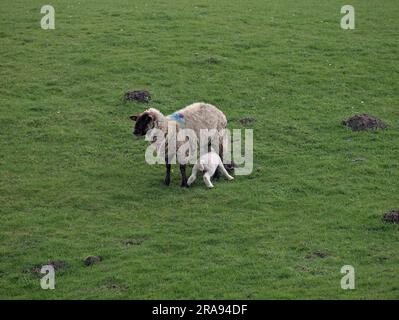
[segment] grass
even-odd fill
[[[40,29],[42,1],[2,0],[0,15],[0,218],[0,299],[121,299],[183,299],[399,299],[398,226],[382,223],[383,213],[399,206],[399,117],[397,85],[399,81],[397,1],[352,0],[356,13],[356,30],[344,31],[340,27],[342,1],[261,1],[154,0],[150,2],[117,0],[51,1],[56,10],[56,30]],[[142,111],[146,106],[120,101],[124,91],[145,88],[153,94],[152,106],[167,114],[198,100],[215,104],[227,115],[230,128],[243,128],[238,119],[254,116],[254,172],[249,176],[238,176],[233,182],[217,181],[214,190],[207,190],[200,180],[189,190],[179,188],[179,170],[175,165],[170,188],[163,186],[164,167],[147,165],[144,160],[145,141],[132,139],[129,115]],[[386,121],[391,127],[386,131],[354,133],[340,125],[343,119],[361,112],[370,113]],[[41,290],[38,277],[23,270],[50,260],[65,260],[71,267],[56,272],[56,290]],[[341,267],[346,264],[354,265],[356,273],[356,290],[340,289]],[[88,268],[82,262],[87,255],[100,255],[104,260]],[[352,162],[355,157],[365,157],[365,161]],[[123,243],[134,239],[129,247]]]

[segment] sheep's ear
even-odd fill
[[[154,120],[155,119],[155,115],[153,113],[149,112],[147,114],[150,119]]]
[[[136,121],[138,117],[138,115],[133,115],[129,117],[132,121]]]

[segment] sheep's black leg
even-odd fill
[[[180,168],[180,170],[182,179],[181,183],[181,187],[188,187],[186,173],[186,165],[182,165],[181,163]]]
[[[216,170],[212,177],[210,178],[213,180],[218,180],[220,177],[220,173],[218,169],[216,169]]]
[[[220,143],[219,148],[219,155],[222,162],[223,164],[223,143]]]
[[[168,163],[168,160],[166,156],[165,160],[166,166],[166,174],[165,179],[164,181],[165,185],[169,186],[170,184],[170,176],[171,168],[171,164]]]
[[[221,154],[220,158],[221,157],[224,168],[226,169],[229,174],[233,174],[234,173],[234,169],[235,165],[232,159],[229,160],[231,161],[227,163],[223,163],[223,145],[221,145]]]
[[[164,181],[165,185],[169,186],[170,184],[170,176],[171,166],[170,164],[166,164],[166,174],[165,179]]]

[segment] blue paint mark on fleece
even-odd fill
[[[172,120],[177,122],[180,128],[185,128],[185,121],[184,116],[183,114],[179,112],[176,112],[172,114],[167,116],[168,119]]]

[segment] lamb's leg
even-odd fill
[[[180,170],[182,179],[181,183],[181,187],[188,187],[187,183],[186,170],[186,165],[180,164]]]
[[[165,160],[166,166],[166,174],[165,179],[164,181],[165,185],[169,186],[170,184],[170,180],[171,164],[168,163],[168,159],[166,156]]]
[[[189,178],[187,182],[188,186],[189,186],[196,180],[196,176],[198,171],[197,165],[194,165],[191,176]]]
[[[215,169],[214,175],[213,173],[212,179],[216,179],[216,180],[220,178],[220,174],[217,169],[216,171]],[[222,144],[219,144],[219,155],[222,160],[223,154],[223,149]]]
[[[235,178],[229,175],[229,174],[225,168],[222,162],[218,165],[218,167],[225,177],[229,180],[233,180]]]
[[[211,182],[210,178],[211,178],[208,172],[206,172],[203,177],[204,182],[208,188],[212,188],[214,187],[212,183]]]

